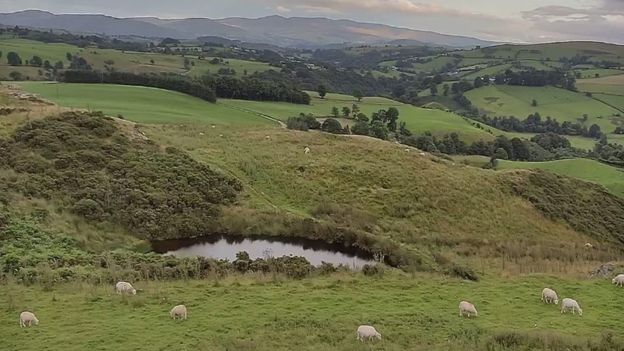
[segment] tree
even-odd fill
[[[386,140],[388,139],[388,136],[389,132],[387,128],[383,123],[381,120],[375,120],[371,123],[370,132],[371,136],[372,136],[379,139]]]
[[[72,54],[68,52],[67,54],[66,52],[66,57],[68,61],[72,61],[73,57],[73,56]]]
[[[54,66],[54,69],[58,69],[57,70],[65,68],[64,67],[64,65],[62,61],[57,61]]]
[[[349,118],[351,114],[351,109],[348,107],[346,106],[342,108],[342,113],[345,118]]]
[[[343,130],[341,124],[335,119],[331,118],[327,118],[323,123],[321,129],[325,132],[336,134],[342,134]]]
[[[596,139],[600,138],[601,134],[602,134],[601,131],[600,127],[596,124],[592,124],[594,125],[591,125],[588,132],[588,136]]]
[[[436,85],[434,84],[433,83],[430,87],[430,92],[432,96],[436,96],[438,94],[438,90]]]
[[[340,116],[340,112],[338,108],[334,106],[333,108],[332,106],[331,115],[334,116],[335,118],[339,118]]]
[[[53,68],[49,60],[45,60],[43,64],[44,69],[48,70],[52,70]]]
[[[21,73],[16,71],[11,71],[9,75],[11,79],[13,79],[15,81],[19,81],[23,80],[23,77]]]
[[[533,99],[531,105],[531,106],[536,107],[538,106],[538,103],[536,99]]]
[[[518,138],[514,138],[510,140],[513,148],[513,154],[515,158],[515,160],[524,161],[528,161],[530,158],[530,152],[525,142],[522,140]]]
[[[9,65],[13,66],[17,66],[22,65],[22,60],[19,55],[15,52],[9,52],[7,55],[7,61]]]
[[[367,116],[363,113],[359,113],[356,115],[356,119],[357,121],[368,122],[370,121],[369,117]]]
[[[399,134],[404,137],[408,137],[412,136],[412,132],[407,128],[406,123],[405,121],[401,121],[399,124]]]
[[[494,158],[497,159],[507,160],[509,157],[506,151],[502,148],[497,148],[494,154]]]
[[[484,86],[484,82],[482,78],[480,77],[476,77],[474,81],[474,88],[477,89]]]
[[[388,129],[393,132],[396,132],[397,127],[397,123],[399,116],[399,110],[394,107],[392,107],[387,110],[385,115]]]
[[[353,95],[356,98],[358,102],[361,102],[364,96],[361,90],[354,90]]]
[[[41,67],[43,65],[43,61],[41,57],[34,55],[30,60],[30,65],[37,67]]]
[[[355,117],[359,114],[360,110],[359,106],[357,104],[353,104],[351,109],[352,111],[353,116]]]
[[[325,86],[321,84],[321,85],[318,86],[317,90],[318,94],[321,99],[324,99],[327,94],[327,90]]]
[[[443,94],[444,96],[448,96],[449,94],[450,86],[448,84],[444,84],[443,87]]]
[[[355,124],[351,129],[352,133],[358,135],[369,135],[370,133],[370,127],[368,123],[364,121],[359,121],[355,123]]]

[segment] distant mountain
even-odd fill
[[[102,15],[68,14],[57,15],[48,12],[33,10],[4,14],[0,14],[0,24],[10,26],[21,26],[45,29],[55,29],[64,30],[77,33],[84,33],[103,34],[113,36],[126,35],[130,35],[150,37],[169,37],[183,39],[186,35],[175,30],[156,25],[143,21],[131,19],[123,19]]]
[[[421,31],[378,24],[362,23],[349,20],[333,20],[325,18],[312,18],[271,16],[256,19],[242,18],[211,19],[203,18],[173,19],[163,19],[152,17],[118,18],[103,15],[77,14],[54,14],[42,11],[30,10],[14,13],[0,14],[0,24],[12,26],[23,26],[46,29],[60,29],[73,32],[103,34],[115,36],[126,35],[160,38],[167,37],[179,39],[194,39],[198,37],[215,36],[252,43],[261,43],[285,47],[314,48],[339,44],[381,44],[396,41],[402,41],[421,44],[462,48],[478,46],[489,46],[495,43],[469,37],[442,34],[428,31]]]

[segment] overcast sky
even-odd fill
[[[100,13],[118,17],[151,16],[166,18],[199,17],[219,18],[228,17],[260,17],[270,15],[343,18],[453,34],[467,35],[492,40],[526,42],[588,39],[624,43],[624,0],[429,0],[218,0],[97,0],[0,0],[0,12],[10,12],[28,9],[39,9],[57,13]]]

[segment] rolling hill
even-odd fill
[[[578,122],[585,113],[588,117],[588,124],[598,124],[602,130],[608,133],[612,132],[620,121],[622,117],[617,117],[620,111],[601,102],[581,94],[554,87],[531,87],[500,85],[494,85],[468,91],[464,94],[477,108],[491,116],[513,116],[523,119],[532,113],[539,112],[542,117],[550,116],[560,121]],[[537,100],[537,106],[532,106],[532,100]]]
[[[13,13],[0,14],[0,24],[12,26],[24,26],[45,29],[57,29],[80,33],[89,33],[113,35],[129,35],[156,38],[168,37],[182,39],[193,39],[204,36],[222,36],[228,39],[290,47],[320,47],[325,45],[351,43],[366,44],[382,43],[402,39],[414,40],[430,45],[456,47],[488,46],[493,43],[474,38],[436,33],[346,20],[332,20],[324,18],[287,18],[279,16],[272,16],[255,19],[241,18],[229,18],[216,20],[200,18],[182,19],[160,19],[151,17],[131,18],[117,18],[99,15],[65,14],[58,15],[47,12],[31,10]]]

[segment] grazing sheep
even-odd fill
[[[382,339],[381,335],[374,327],[366,325],[362,325],[358,327],[356,335],[356,339],[363,342],[366,340],[372,340],[373,338],[377,338],[378,340]]]
[[[583,246],[587,249],[592,249],[593,247],[594,246],[590,243],[587,243]]]
[[[473,317],[471,316],[477,317],[478,313],[474,305],[473,304],[466,301],[462,301],[459,305],[459,316],[463,318],[464,315],[468,317]]]
[[[541,300],[547,304],[549,304],[553,303],[557,305],[558,303],[558,297],[555,291],[549,288],[544,288],[542,292],[542,295]]]
[[[426,153],[422,152],[418,155],[425,157],[426,155]]]
[[[136,295],[136,290],[130,283],[126,282],[118,282],[116,285],[116,290],[117,294],[124,295],[129,294]]]
[[[35,325],[38,325],[39,321],[35,315],[31,312],[25,311],[20,314],[20,327],[29,327],[33,325],[33,321]]]
[[[183,305],[177,305],[171,309],[170,314],[171,318],[175,320],[177,319],[186,320],[187,318],[187,308]]]
[[[271,136],[268,135],[264,138],[267,140],[271,140]]]
[[[612,284],[616,284],[615,285],[620,287],[624,286],[624,274],[620,274],[618,275],[612,279]]]
[[[304,152],[305,154],[309,154],[311,151],[312,150],[308,147],[305,147]]]
[[[582,316],[582,310],[579,305],[578,302],[572,299],[568,298],[564,298],[562,301],[562,307],[561,312],[562,314],[567,312],[571,310],[574,315],[577,311],[579,314],[579,316]]]

